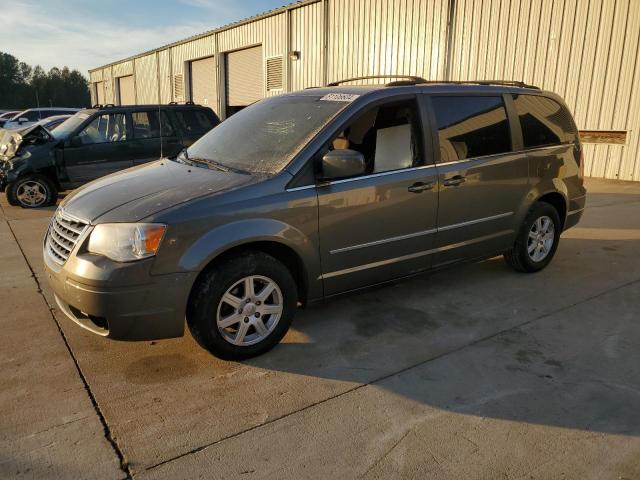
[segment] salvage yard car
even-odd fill
[[[560,234],[580,221],[585,203],[582,149],[574,122],[564,102],[555,94],[514,82],[429,83],[416,77],[380,86],[330,86],[264,99],[229,118],[173,160],[165,159],[104,178],[76,190],[61,203],[42,244],[46,271],[59,308],[79,326],[104,337],[131,341],[182,336],[185,322],[200,344],[222,359],[244,359],[266,352],[284,338],[298,306],[350,291],[395,280],[451,264],[503,255],[509,265],[521,272],[536,272],[548,265],[557,250]]]
[[[21,112],[17,113],[5,121],[1,128],[12,129],[24,128],[49,117],[61,115],[72,115],[79,111],[79,108],[45,107],[47,108],[38,108],[28,109]]]
[[[18,111],[5,111],[1,113],[0,114],[0,128],[4,127],[4,125],[9,119],[13,117],[17,114],[21,112]]]
[[[10,144],[0,145],[0,191],[6,191],[8,204],[25,208],[35,208],[55,204],[59,190],[74,188],[105,175],[166,156],[175,156],[219,123],[219,119],[210,108],[190,104],[186,105],[106,106],[100,106],[79,112],[50,132],[36,124],[11,137]]]

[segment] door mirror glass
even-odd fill
[[[322,159],[322,179],[327,180],[356,176],[364,174],[366,165],[364,155],[358,151],[347,149],[333,150],[326,153]]]
[[[19,123],[24,123],[29,121],[29,119],[25,117],[20,117],[18,120]]]

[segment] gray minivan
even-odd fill
[[[244,359],[263,353],[279,342],[287,331],[298,306],[357,289],[396,280],[442,266],[501,255],[518,271],[535,272],[544,268],[554,256],[562,231],[576,224],[582,216],[586,193],[583,183],[583,156],[576,126],[564,102],[557,95],[515,82],[432,83],[414,77],[384,85],[319,87],[263,100],[230,117],[174,159],[164,159],[105,177],[76,190],[63,201],[52,220],[42,247],[46,271],[60,309],[80,326],[105,337],[132,341],[182,336],[185,321],[199,343],[223,359]]]

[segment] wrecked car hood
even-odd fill
[[[20,130],[8,130],[4,129],[0,130],[0,160],[10,160],[18,153],[21,146],[41,144],[55,141],[54,137],[42,125],[33,125]]]
[[[203,196],[219,194],[263,180],[254,175],[231,172],[225,172],[193,167],[164,159],[116,173],[91,182],[71,193],[60,205],[65,211],[81,219],[91,222],[134,222],[171,207]]]

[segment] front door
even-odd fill
[[[71,183],[77,185],[82,184],[103,176],[132,166],[132,152],[127,117],[125,113],[107,113],[97,116],[64,147],[63,153],[64,163]]]
[[[430,266],[430,255],[435,235],[437,208],[437,174],[431,158],[425,152],[421,115],[415,99],[378,105],[366,110],[340,132],[326,149],[355,149],[364,155],[367,166],[365,175],[332,181],[318,186],[320,245],[325,294],[329,295],[393,279],[426,269]]]
[[[528,191],[528,160],[526,154],[512,147],[512,137],[503,95],[487,96],[431,96],[431,103],[438,131],[439,154],[439,197],[438,228],[434,266],[438,266],[459,261],[498,253],[508,248],[513,242],[517,227],[516,214]]]

